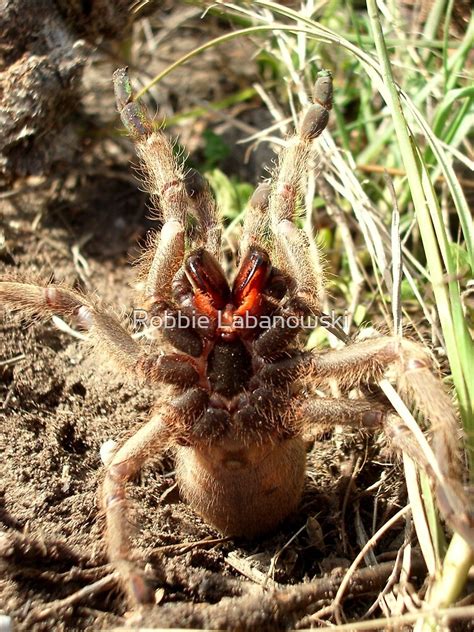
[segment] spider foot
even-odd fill
[[[127,598],[128,603],[134,608],[138,606],[155,603],[155,592],[149,583],[144,571],[138,567],[135,563],[128,560],[123,560],[114,564],[119,576],[119,582]]]

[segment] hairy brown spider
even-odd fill
[[[177,478],[182,495],[207,522],[226,535],[255,536],[272,530],[299,505],[305,474],[304,429],[313,423],[338,424],[384,430],[396,449],[405,452],[429,473],[444,518],[473,543],[474,526],[461,483],[460,430],[451,402],[440,381],[432,373],[430,359],[421,345],[388,335],[349,344],[344,348],[320,353],[304,350],[304,319],[321,315],[320,300],[323,276],[310,255],[308,237],[293,223],[314,157],[314,141],[326,127],[332,103],[332,82],[328,73],[320,74],[313,91],[313,102],[281,157],[271,181],[260,185],[251,198],[243,227],[239,266],[230,284],[221,264],[221,230],[216,205],[205,180],[194,170],[185,171],[175,160],[170,142],[152,123],[140,102],[134,100],[126,68],[114,73],[115,92],[122,120],[135,142],[163,226],[142,263],[144,286],[142,306],[150,323],[161,320],[150,349],[145,350],[113,313],[88,296],[55,284],[44,286],[5,277],[0,284],[0,296],[5,306],[33,314],[57,314],[76,318],[89,332],[91,340],[122,369],[156,386],[157,402],[147,423],[115,450],[107,466],[101,496],[106,517],[108,557],[119,572],[131,602],[146,602],[151,594],[134,559],[130,540],[126,486],[150,456],[174,448]],[[343,393],[360,384],[378,382],[390,368],[394,369],[399,388],[431,422],[431,439],[440,470],[436,473],[407,426],[393,411],[365,400],[316,397],[315,388],[335,379]],[[173,397],[162,397],[163,384],[171,385]]]

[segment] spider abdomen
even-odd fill
[[[252,537],[271,531],[298,506],[303,488],[305,471],[305,448],[303,440],[298,436],[281,442],[247,446],[231,440],[224,441],[217,445],[196,447],[180,446],[176,447],[176,471],[177,481],[182,495],[196,512],[207,522],[226,535]]]

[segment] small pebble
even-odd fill
[[[117,444],[117,442],[111,439],[109,439],[102,444],[100,448],[100,457],[103,464],[107,467],[110,463],[114,454]]]

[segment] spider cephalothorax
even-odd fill
[[[117,102],[124,123],[133,138],[162,225],[142,261],[143,294],[140,307],[150,330],[156,330],[146,348],[140,344],[113,314],[88,296],[55,284],[45,286],[4,277],[0,283],[0,297],[5,305],[31,314],[58,314],[78,318],[100,350],[137,379],[156,385],[157,401],[149,421],[114,451],[107,465],[101,497],[106,516],[108,553],[132,602],[144,602],[152,596],[135,561],[128,525],[127,485],[149,457],[174,448],[177,478],[183,496],[206,520],[225,534],[253,536],[272,529],[299,504],[305,472],[304,428],[313,423],[383,429],[394,448],[412,457],[429,474],[442,513],[470,542],[474,542],[474,520],[461,484],[460,431],[449,397],[432,371],[430,359],[423,347],[402,338],[382,336],[362,341],[350,341],[345,348],[321,352],[304,350],[304,319],[321,315],[320,301],[323,275],[306,233],[296,225],[295,216],[305,191],[307,177],[314,164],[314,141],[326,127],[332,102],[332,83],[328,72],[320,75],[313,90],[313,103],[305,113],[294,137],[289,140],[270,182],[259,185],[252,197],[243,223],[239,262],[232,283],[221,268],[221,228],[216,205],[205,180],[194,170],[185,171],[175,160],[171,144],[163,133],[154,127],[141,102],[134,100],[126,68],[114,73]],[[391,367],[401,390],[431,423],[432,444],[438,460],[435,468],[408,428],[394,412],[365,399],[322,397],[320,387],[336,381],[342,394],[359,385],[379,381]],[[163,383],[169,385],[171,396],[162,398]]]

